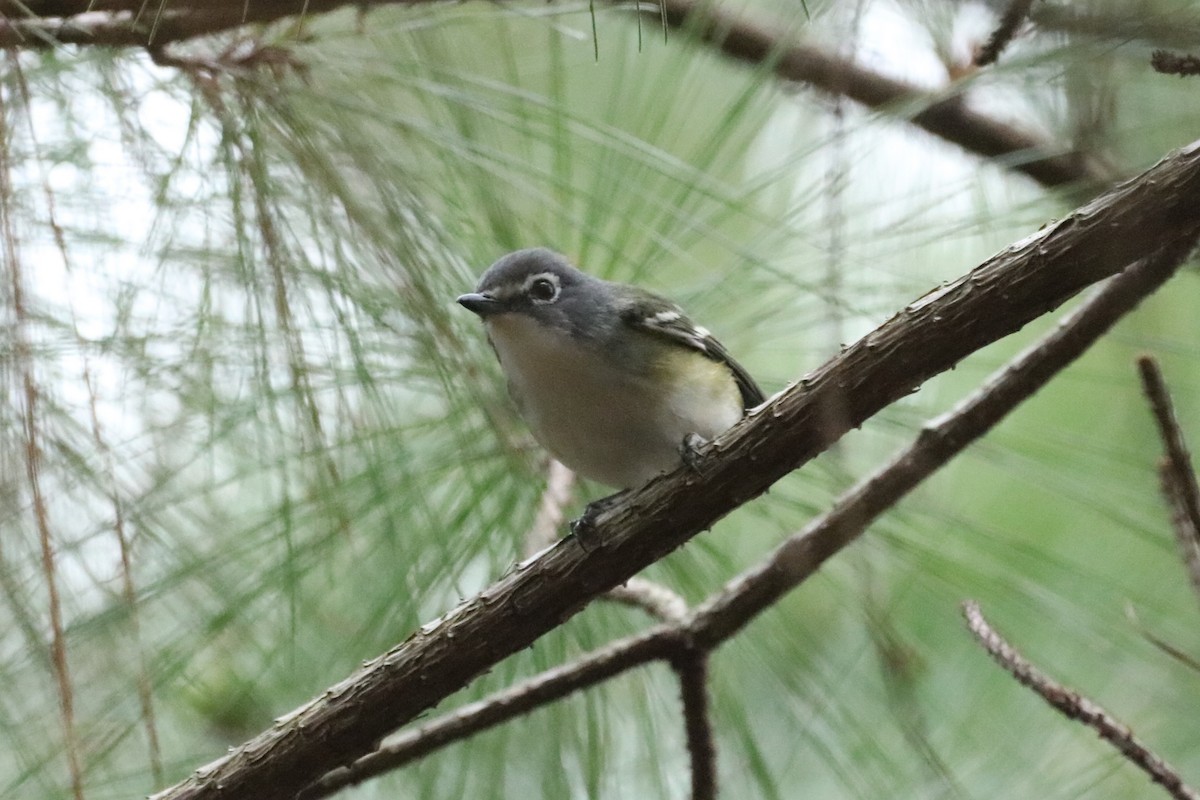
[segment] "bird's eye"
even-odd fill
[[[529,297],[536,302],[540,302],[544,303],[554,300],[558,293],[558,286],[551,280],[547,278],[538,278],[531,283],[528,290]]]

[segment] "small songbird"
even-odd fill
[[[675,303],[636,287],[605,281],[583,273],[554,251],[540,248],[516,251],[499,259],[482,275],[475,292],[457,297],[457,302],[482,318],[489,339],[507,378],[509,390],[536,439],[557,459],[583,477],[617,489],[632,488],[678,466],[699,441],[711,439],[729,428],[765,398],[756,383],[709,331],[692,323]]]

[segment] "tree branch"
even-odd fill
[[[651,661],[671,659],[685,647],[680,630],[659,625],[643,633],[618,640],[572,663],[545,672],[477,702],[469,704],[437,720],[404,732],[349,766],[332,771],[300,794],[298,800],[317,800],[385,772],[399,768],[453,741],[457,741]]]
[[[1163,74],[1171,74],[1181,76],[1191,76],[1200,75],[1200,57],[1185,53],[1181,54],[1160,49],[1154,51],[1151,55],[1151,65],[1154,70]]]
[[[1176,417],[1168,389],[1156,360],[1149,356],[1142,356],[1137,362],[1145,393],[1150,403],[1163,443],[1165,455],[1160,467],[1160,481],[1164,495],[1172,511],[1172,521],[1178,548],[1194,591],[1200,598],[1200,488],[1183,433]]]
[[[1063,152],[1061,146],[971,110],[958,96],[940,97],[910,83],[875,72],[845,57],[812,44],[799,43],[780,33],[787,25],[757,23],[715,7],[706,0],[663,0],[663,7],[645,11],[715,47],[733,59],[759,65],[769,65],[780,79],[803,83],[830,94],[847,97],[872,109],[900,115],[919,127],[974,154],[992,159],[1048,187],[1076,184],[1105,186],[1115,177],[1098,164],[1075,153]],[[200,3],[184,2],[156,5],[150,11],[142,0],[59,0],[23,3],[0,0],[0,47],[43,49],[64,45],[146,47],[160,53],[166,45],[256,23],[265,23],[301,15],[300,20],[352,5],[360,9],[388,5],[418,5],[432,0],[227,0]]]
[[[534,520],[524,538],[523,546],[526,557],[531,557],[552,544],[561,536],[562,527],[566,519],[566,508],[573,501],[576,482],[575,473],[556,459],[550,458],[547,463],[546,482]]]
[[[143,0],[49,0],[45,2],[0,0],[0,47],[43,49],[65,44],[117,47],[140,47],[157,46],[220,32],[249,24],[270,22],[294,16],[302,19],[348,6],[410,4],[427,0],[225,0],[198,2],[147,3]]]
[[[796,553],[814,544],[831,552],[847,547],[880,514],[968,445],[989,431],[1000,419],[1098,340],[1113,324],[1172,275],[1183,259],[1178,252],[1142,262],[1114,279],[1049,334],[984,383],[982,387],[922,433],[915,442],[881,470],[842,495],[831,510],[783,543],[762,566],[749,570],[715,593],[694,615],[611,644],[568,665],[553,670],[469,706],[397,739],[381,750],[325,777],[318,783],[319,793],[303,795],[310,800],[402,765],[427,752],[528,712],[533,707],[514,700],[537,693],[544,704],[653,659],[679,659],[694,651],[712,652],[770,603],[744,601],[765,596],[760,587],[777,572],[786,573],[786,582],[773,598],[815,573],[818,562],[796,559]],[[812,563],[807,571],[788,570],[790,563]],[[737,621],[730,620],[734,613],[744,614]]]
[[[1148,774],[1154,782],[1160,784],[1175,800],[1200,800],[1200,795],[1185,784],[1178,773],[1137,739],[1129,728],[1117,720],[1103,708],[1088,698],[1054,681],[1029,662],[988,624],[976,602],[968,601],[963,604],[963,612],[972,633],[993,659],[1019,682],[1039,695],[1049,704],[1065,716],[1089,727],[1121,753],[1125,758]]]
[[[1074,153],[1064,152],[1059,144],[1043,140],[970,109],[959,96],[940,97],[907,82],[874,71],[816,45],[794,42],[779,33],[785,24],[760,25],[715,7],[706,0],[661,0],[664,15],[669,25],[686,30],[703,41],[713,44],[729,57],[759,65],[768,64],[781,79],[803,83],[833,95],[843,95],[871,109],[901,115],[920,128],[967,151],[994,160],[1048,187],[1076,184],[1107,185],[1114,177],[1099,165]]]
[[[994,63],[1006,47],[1010,44],[1022,22],[1027,18],[1033,0],[1010,0],[1009,4],[1001,18],[1000,23],[983,46],[976,55],[974,60],[976,66],[985,66]]]
[[[604,599],[638,608],[642,610],[659,621],[669,623],[678,623],[686,617],[689,609],[683,597],[668,587],[638,576],[633,576],[628,581],[611,589],[604,595]]]
[[[916,441],[876,472],[839,497],[830,510],[779,546],[767,560],[728,583],[726,589],[697,608],[690,629],[691,638],[699,645],[726,639],[788,591],[816,572],[825,561],[856,539],[870,523],[962,450],[997,424],[1014,407],[1043,387],[1050,379],[1079,356],[1120,319],[1176,272],[1196,243],[1199,233],[1154,257],[1149,257],[1112,280],[1050,333],[985,381],[983,385],[949,412],[925,426]]]
[[[1178,551],[1195,594],[1200,598],[1200,527],[1196,526],[1194,513],[1197,502],[1197,487],[1194,482],[1188,483],[1187,478],[1169,458],[1164,458],[1159,466],[1160,485],[1165,498],[1172,512],[1172,524]]]
[[[1126,607],[1126,616],[1143,639],[1158,649],[1163,653],[1196,672],[1200,673],[1200,660],[1158,636],[1141,623],[1132,604],[1127,602]]]
[[[1187,252],[1200,230],[1200,144],[1171,155],[1150,170],[996,256],[957,281],[928,294],[703,448],[700,478],[689,468],[656,479],[598,517],[593,535],[596,545],[586,552],[570,539],[517,566],[510,574],[284,718],[272,728],[159,795],[160,800],[204,797],[273,799],[292,796],[331,769],[371,750],[378,739],[465,685],[471,678],[569,619],[590,600],[659,559],[812,458],[850,429],[977,349],[1017,329],[1091,283],[1120,271],[1125,265],[1158,252]],[[784,575],[815,566],[832,554],[837,535],[783,554]],[[728,619],[719,604],[706,612],[718,622]],[[709,637],[719,636],[722,623],[699,629]]]
[[[549,458],[547,467],[546,486],[543,491],[535,517],[524,539],[524,551],[527,558],[554,544],[561,536],[566,517],[566,508],[573,501],[576,478],[575,473],[555,459]],[[639,576],[635,576],[610,590],[602,597],[617,603],[639,608],[661,622],[678,622],[686,615],[688,608],[685,600],[671,589]]]
[[[717,793],[716,753],[708,701],[708,652],[691,650],[683,656],[676,658],[673,665],[680,682],[683,713],[692,778],[692,800],[715,800]]]

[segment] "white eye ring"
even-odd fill
[[[529,297],[536,303],[549,303],[556,299],[559,293],[559,287],[558,282],[554,280],[549,276],[539,276],[531,280],[526,291]]]

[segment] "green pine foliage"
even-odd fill
[[[499,254],[522,246],[551,245],[594,273],[669,293],[719,337],[773,394],[912,301],[1074,207],[1084,194],[1048,188],[913,128],[905,108],[883,113],[776,79],[768,67],[734,62],[630,6],[429,4],[310,18],[300,39],[285,25],[254,34],[285,55],[274,69],[187,72],[133,51],[80,50],[7,54],[3,78],[0,385],[0,797],[71,798],[68,753],[76,754],[86,798],[132,797],[159,790],[222,754],[504,574],[519,559],[544,486],[545,459],[517,418],[477,321],[453,302]],[[958,603],[972,597],[1034,662],[1107,706],[1194,784],[1200,783],[1200,672],[1151,643],[1147,631],[1199,659],[1198,605],[1177,554],[1155,471],[1161,449],[1132,362],[1144,350],[1161,358],[1185,431],[1200,443],[1199,283],[1186,270],[1077,364],[714,656],[710,684],[723,798],[1150,797],[1157,789],[1089,731],[1064,720],[994,667],[963,628]],[[1148,52],[1200,20],[1194,2],[1140,2],[1136,29],[1120,3],[1090,3],[1099,33],[1046,22],[1020,36],[995,65],[951,81],[947,73],[996,21],[982,4],[747,4],[742,13],[967,102],[1064,150],[1080,147],[1116,174],[1133,174],[1200,132],[1195,81],[1153,73]],[[688,796],[688,768],[676,681],[667,667],[651,664],[346,792],[360,798],[662,798]],[[1055,321],[1047,318],[936,379],[646,573],[695,604],[754,563]],[[650,624],[637,610],[601,602],[478,680],[434,714],[478,698]],[[49,596],[58,593],[74,724],[65,732]],[[570,514],[603,490],[582,486]],[[180,50],[220,52],[230,37]]]

